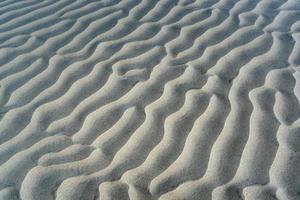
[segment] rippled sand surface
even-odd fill
[[[300,0],[0,0],[0,200],[300,200]]]

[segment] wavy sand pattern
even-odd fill
[[[300,200],[300,1],[296,0],[25,0],[1,0],[0,8],[0,200],[151,200]]]

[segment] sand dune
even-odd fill
[[[0,5],[0,200],[182,200],[300,200],[300,2],[295,0],[27,0],[1,0]]]

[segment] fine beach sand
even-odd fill
[[[0,0],[0,200],[300,200],[300,0]]]

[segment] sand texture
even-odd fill
[[[0,200],[300,200],[300,0],[0,0]]]

